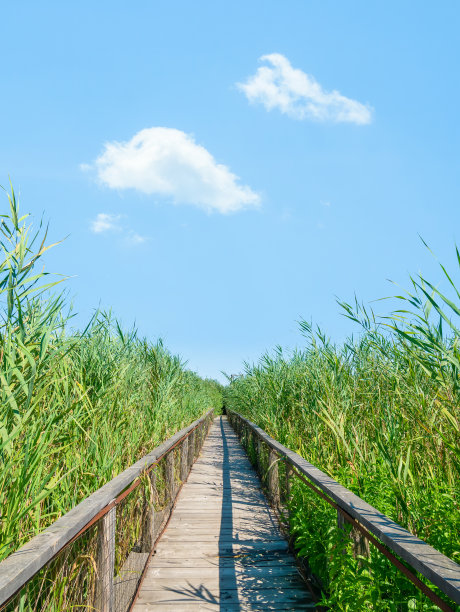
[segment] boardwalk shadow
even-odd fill
[[[220,421],[223,449],[222,469],[223,475],[223,491],[224,495],[228,490],[228,498],[226,495],[222,504],[221,522],[219,538],[219,579],[220,609],[223,610],[225,606],[222,595],[227,589],[235,593],[236,600],[235,604],[239,604],[238,596],[236,570],[235,566],[234,557],[233,546],[230,546],[230,551],[228,551],[228,533],[230,532],[233,541],[233,513],[230,459],[227,438],[222,418],[221,416]],[[223,572],[223,559],[227,559],[227,571]],[[238,605],[237,610],[241,607]]]
[[[295,610],[311,610],[315,608],[310,596],[297,572],[292,558],[288,550],[288,545],[279,532],[279,525],[259,487],[259,482],[246,457],[241,455],[242,448],[232,452],[235,447],[233,431],[229,440],[228,426],[221,417],[220,424],[223,448],[223,461],[222,465],[224,502],[222,506],[221,525],[219,544],[219,597],[220,610]],[[242,525],[238,510],[252,506]],[[242,532],[244,539],[240,539],[238,532]]]

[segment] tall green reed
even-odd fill
[[[280,349],[263,356],[257,365],[246,364],[245,373],[225,389],[226,406],[248,416],[273,436],[325,471],[373,505],[456,561],[460,561],[459,462],[459,389],[458,350],[459,332],[455,320],[460,311],[459,294],[450,274],[441,267],[455,298],[453,300],[422,276],[411,278],[411,292],[397,296],[403,307],[385,317],[376,317],[372,310],[358,303],[339,303],[344,314],[360,325],[360,333],[347,339],[342,345],[333,344],[323,332],[303,320],[299,325],[306,341],[305,349],[286,354]],[[374,552],[368,565],[358,565],[351,556],[335,555],[337,531],[329,510],[300,486],[295,497],[293,522],[299,545],[323,583],[325,598],[334,609],[381,610],[431,609],[430,605]],[[359,606],[356,597],[360,589],[363,599]]]
[[[27,215],[21,216],[13,188],[8,195],[9,211],[0,216],[0,462],[0,560],[176,431],[210,409],[221,405],[221,388],[215,381],[203,380],[185,368],[184,363],[165,348],[161,342],[154,344],[138,337],[136,330],[124,331],[110,312],[97,312],[83,332],[70,331],[69,311],[64,294],[52,295],[62,278],[51,276],[39,267],[44,253],[54,245],[46,245],[47,229],[41,226],[34,232]]]

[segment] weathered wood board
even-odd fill
[[[289,553],[287,543],[280,532],[277,521],[261,490],[259,481],[233,431],[224,417],[219,417],[214,422],[201,454],[180,494],[168,527],[158,544],[151,560],[132,612],[143,612],[162,610],[229,610],[313,610],[315,606],[309,591],[299,574],[293,556]]]

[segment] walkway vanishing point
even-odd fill
[[[259,480],[252,468],[245,452],[225,417],[218,417],[214,421],[201,453],[180,493],[168,527],[156,547],[133,607],[133,612],[207,610],[231,611],[242,610],[314,610],[315,606],[305,583],[299,575],[294,558],[288,551],[287,543],[280,532],[277,520],[261,490]]]

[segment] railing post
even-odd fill
[[[253,435],[252,428],[251,430],[248,426],[247,443],[247,453],[250,458],[252,454],[253,437]]]
[[[263,482],[264,479],[263,468],[263,461],[262,457],[263,449],[263,444],[261,439],[258,435],[256,445],[256,452],[257,458],[256,465],[260,478]]]
[[[364,536],[357,528],[352,525],[351,532],[350,530],[349,536],[352,541],[352,547],[353,557],[356,558],[359,556],[368,557],[370,556],[369,541]],[[337,510],[337,524],[339,529],[345,531],[345,525],[347,522],[344,516],[340,510]]]
[[[175,461],[175,453],[173,448],[166,456],[165,461],[165,472],[166,488],[167,494],[169,498],[169,502],[171,505],[174,499],[175,489],[174,465]]]
[[[291,481],[293,470],[291,464],[285,461],[285,501],[287,509],[287,516],[289,521],[291,513],[289,505],[290,501],[291,493]]]
[[[180,476],[181,481],[183,482],[187,479],[189,468],[189,456],[188,458],[189,450],[189,438],[187,437],[182,441],[181,453]]]
[[[150,552],[153,548],[155,541],[155,510],[156,488],[156,482],[157,468],[155,465],[150,471],[147,476],[149,480],[149,494],[150,499],[146,500],[145,514],[143,524],[143,528],[141,546],[141,552]]]
[[[195,457],[195,431],[197,430],[194,430],[190,433],[189,438],[188,454],[189,462],[189,471],[193,465]]]
[[[204,421],[203,424],[202,433],[203,431],[202,444],[201,446],[203,447],[205,441],[208,433],[207,421]]]
[[[96,609],[100,612],[112,612],[114,608],[114,587],[113,583],[114,577],[115,555],[116,517],[116,507],[112,507],[100,520],[98,526],[98,542],[96,566],[97,568]]]
[[[278,508],[280,504],[279,487],[278,455],[270,446],[269,453],[268,480],[268,487],[271,500],[273,505]]]

